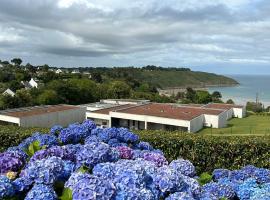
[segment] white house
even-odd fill
[[[58,69],[54,72],[57,74],[63,73],[64,72],[60,69]]]
[[[29,82],[30,86],[33,88],[37,88],[38,86],[38,85],[37,81],[32,78],[31,79]]]
[[[81,72],[78,70],[74,70],[70,73],[75,74],[79,74]]]
[[[240,106],[231,107],[223,108],[209,108],[211,105],[200,105],[200,106],[169,104],[152,103],[146,102],[134,103],[130,100],[121,102],[122,104],[118,103],[117,100],[103,100],[103,103],[108,104],[108,106],[105,105],[101,106],[95,108],[88,106],[86,112],[86,118],[94,120],[98,125],[108,127],[125,127],[133,129],[150,129],[179,130],[191,132],[196,132],[204,127],[221,128],[226,127],[229,116],[232,108],[233,114],[230,116],[240,117],[244,116],[236,113],[239,111],[234,111],[234,109],[241,109]],[[213,107],[219,107],[216,103]]]
[[[49,128],[55,125],[67,126],[71,123],[79,122],[83,122],[85,119],[85,113],[86,111],[84,107],[67,105],[48,105],[44,106],[38,106],[21,108],[13,109],[9,109],[0,111],[0,124],[13,124],[24,127],[40,127]]]
[[[15,96],[15,92],[14,92],[10,89],[9,88],[7,89],[1,94],[5,95],[9,95],[13,97]]]

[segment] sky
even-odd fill
[[[137,66],[154,65],[168,67],[189,67],[194,70],[205,71],[223,74],[270,74],[270,0],[264,0],[123,0],[0,0],[0,60],[9,60],[15,57],[21,57],[25,63],[29,62],[36,65],[47,64],[51,66],[68,67],[101,66]]]

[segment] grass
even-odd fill
[[[236,118],[234,118],[229,121],[228,122],[228,126],[225,128],[216,129],[212,128],[205,128],[198,132],[198,133],[207,135],[220,136],[251,136],[249,135],[263,136],[267,135],[270,136],[270,116],[252,115],[242,119]]]

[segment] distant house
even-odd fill
[[[0,64],[0,68],[4,67],[3,64]]]
[[[1,94],[5,95],[9,95],[13,97],[15,96],[15,92],[14,92],[10,89],[9,88],[7,89]]]
[[[79,74],[81,72],[78,70],[74,70],[70,73],[75,74]]]
[[[60,69],[58,69],[54,72],[57,74],[63,73],[64,72]]]
[[[21,83],[25,88],[26,89],[31,89],[32,87],[28,81],[21,81]]]
[[[38,86],[37,80],[34,80],[32,77],[30,81],[29,80],[29,84],[30,84],[32,88],[37,88]]]
[[[31,79],[28,83],[28,81],[21,81],[21,84],[26,88],[24,89],[38,88],[38,81],[32,78]]]

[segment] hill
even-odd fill
[[[239,83],[231,78],[225,76],[219,75],[212,73],[191,71],[189,68],[165,68],[153,66],[148,66],[141,68],[130,67],[98,68],[87,68],[82,70],[87,70],[93,73],[98,73],[102,75],[103,79],[109,81],[113,79],[123,79],[133,81],[133,80],[138,81],[141,83],[147,83],[153,86],[158,87],[164,89],[171,87],[178,87],[182,88],[191,87],[196,87],[219,86],[229,86],[236,85]]]

